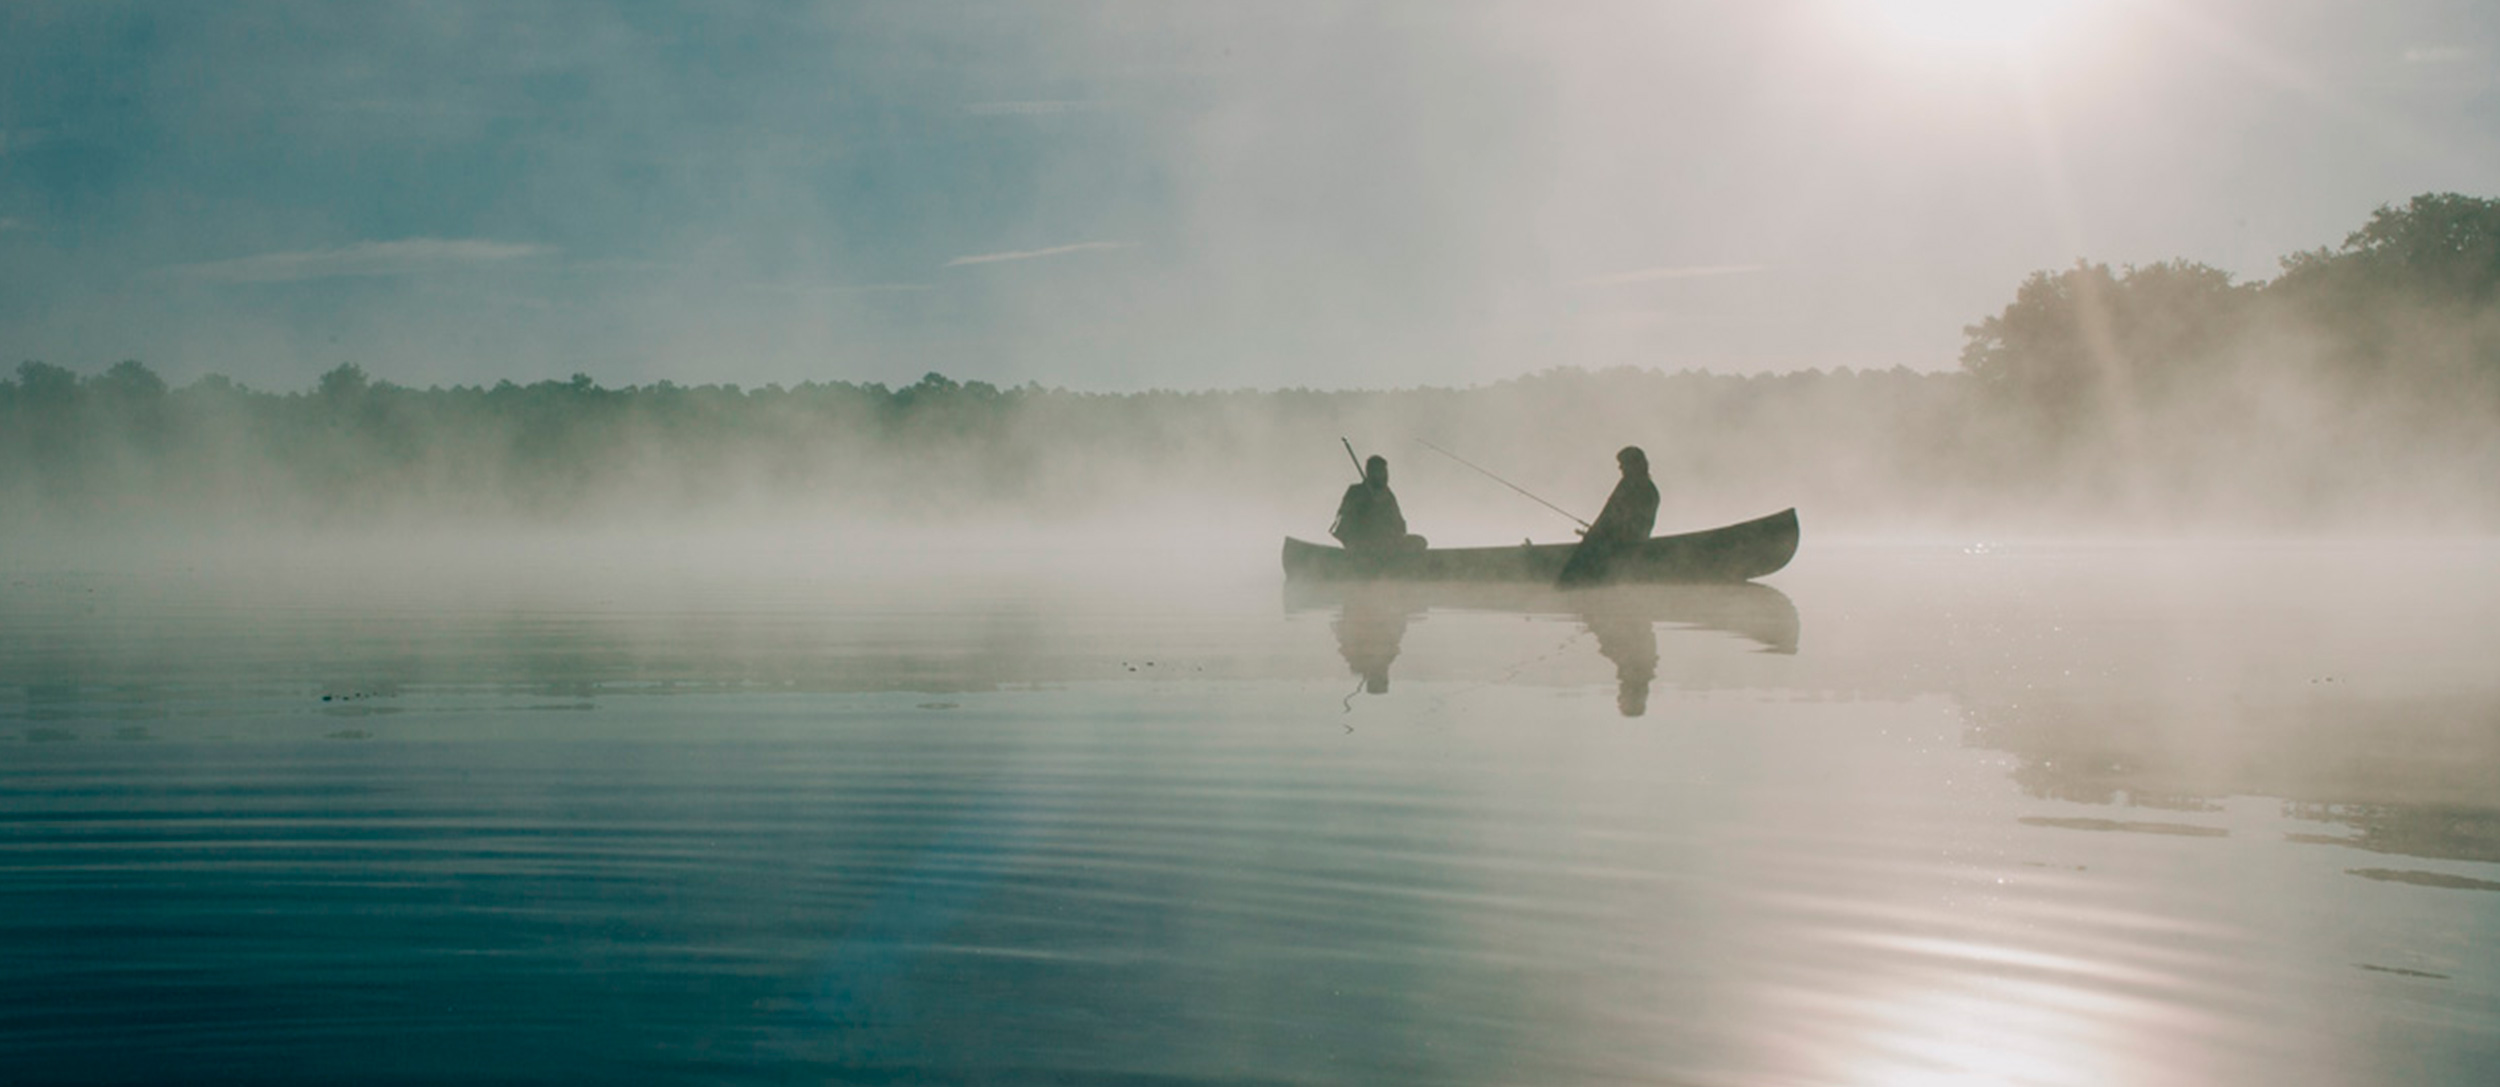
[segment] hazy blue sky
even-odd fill
[[[1040,2],[1024,4],[46,4],[0,3],[0,350],[85,370],[137,356],[178,382],[217,370],[259,387],[296,388],[343,360],[407,385],[590,374],[604,382],[966,378],[1088,387],[1465,384],[1563,364],[1758,369],[1954,364],[1963,325],[2001,308],[2024,273],[2085,258],[2125,263],[2189,257],[2263,279],[2283,253],[2337,242],[2376,206],[2430,190],[2500,195],[2500,5],[2483,0],[1788,0],[1615,3]]]

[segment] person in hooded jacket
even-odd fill
[[[1652,534],[1661,497],[1650,475],[1646,454],[1639,447],[1627,446],[1616,455],[1622,475],[1600,514],[1588,529],[1561,571],[1557,584],[1565,586],[1592,584],[1610,579],[1617,561],[1638,549]]]

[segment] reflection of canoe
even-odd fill
[[[1553,583],[1577,544],[1524,544],[1502,547],[1430,549],[1418,552],[1352,555],[1344,549],[1286,538],[1281,559],[1288,579],[1329,580],[1485,581]],[[1794,508],[1760,519],[1704,531],[1650,538],[1635,552],[1614,559],[1608,573],[1612,580],[1635,582],[1737,582],[1763,576],[1783,568],[1795,554],[1800,534]]]
[[[1312,582],[1287,581],[1283,600],[1288,610],[1341,607],[1346,614],[1383,613],[1405,616],[1437,609],[1509,613],[1577,619],[1596,629],[1631,622],[1724,631],[1749,639],[1772,653],[1796,653],[1802,624],[1792,600],[1773,586],[1755,583],[1624,586],[1563,590],[1536,584],[1487,582]]]

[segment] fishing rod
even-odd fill
[[[1368,475],[1360,458],[1352,448],[1349,440],[1341,435],[1341,442],[1344,446],[1357,471],[1358,478],[1368,479]]]
[[[1481,474],[1580,524],[1585,529],[1591,527],[1591,523],[1460,456],[1424,439],[1416,438],[1417,442],[1427,448],[1440,453]]]

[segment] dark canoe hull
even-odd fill
[[[1401,554],[1352,554],[1339,547],[1315,544],[1287,537],[1281,558],[1288,580],[1350,581],[1369,580],[1462,582],[1479,581],[1553,583],[1576,547],[1577,543],[1533,544],[1479,548],[1437,548]],[[1650,538],[1637,552],[1616,558],[1609,568],[1608,581],[1646,583],[1738,582],[1767,575],[1783,568],[1794,557],[1800,536],[1794,508],[1760,519],[1698,532]]]

